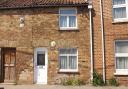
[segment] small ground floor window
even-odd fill
[[[59,49],[59,56],[60,68],[60,72],[77,72],[78,70],[78,52],[76,48],[70,48],[66,49],[62,48],[64,49]]]

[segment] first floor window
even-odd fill
[[[64,30],[73,29],[77,28],[77,10],[74,8],[61,8],[59,11],[59,21],[60,29],[66,29]]]
[[[77,71],[77,64],[78,66],[77,60],[78,58],[77,49],[73,48],[71,49],[60,49],[59,51],[59,55],[60,67],[60,71],[66,72],[67,71],[68,72]]]
[[[128,41],[116,41],[115,46],[116,47],[115,50],[116,64],[116,72],[119,72],[117,73],[122,72],[122,73],[125,72],[123,73],[127,72],[128,74],[127,70],[128,72]]]
[[[113,17],[115,21],[119,21],[122,20],[125,21],[123,20],[128,19],[128,11],[127,13],[128,9],[128,0],[113,0]]]

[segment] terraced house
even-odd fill
[[[104,82],[106,82],[113,77],[117,78],[119,83],[127,85],[128,83],[128,39],[128,23],[127,25],[128,17],[128,10],[127,0],[80,0],[1,0],[0,3],[0,82],[2,83],[35,84],[60,84],[62,80],[73,78],[82,80],[88,82],[93,79],[94,68],[97,72],[102,74]]]
[[[87,81],[90,79],[90,51],[89,24],[89,20],[88,5],[86,0],[1,0],[0,3],[0,60],[0,77],[1,83],[9,83],[28,84],[26,83],[33,84],[33,83],[40,84],[56,84],[60,83],[62,79],[74,78],[78,78]]]

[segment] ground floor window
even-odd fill
[[[116,41],[115,44],[115,52],[116,66],[116,73],[121,74],[128,74],[128,41]]]
[[[64,49],[59,49],[59,56],[60,68],[60,72],[77,72],[78,70],[78,52],[76,48],[72,48],[68,49],[70,48],[66,49],[62,48]]]

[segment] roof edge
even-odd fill
[[[44,8],[48,7],[46,8],[51,7],[84,7],[88,6],[89,2],[88,4],[88,1],[84,3],[70,4],[40,4],[36,5],[34,2],[33,4],[26,6],[28,5],[24,6],[26,5],[22,6],[11,6],[13,7],[9,6],[4,5],[6,6],[3,5],[0,5],[0,10],[5,9],[25,9],[30,8],[28,9],[33,8],[42,8],[46,7]]]

